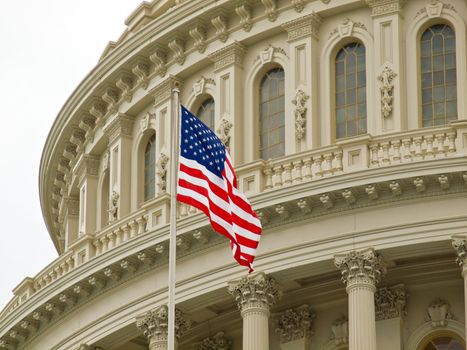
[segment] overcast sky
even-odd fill
[[[38,192],[38,175],[40,158],[47,135],[58,112],[74,89],[97,62],[109,40],[116,41],[125,28],[124,22],[127,17],[142,1],[138,0],[82,0],[78,1],[64,0],[26,0],[20,1],[0,0],[0,165],[0,310],[11,298],[13,289],[27,276],[32,277],[58,256],[45,226],[40,207]]]

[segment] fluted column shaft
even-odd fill
[[[269,331],[268,324],[270,312],[269,311],[269,307],[257,306],[251,305],[253,306],[245,306],[241,313],[243,320],[243,350],[269,350]]]
[[[377,284],[386,271],[384,263],[381,258],[372,248],[360,251],[353,251],[347,254],[335,255],[335,266],[340,269],[342,274],[342,280],[346,285],[346,290],[348,294],[349,310],[349,350],[376,350],[376,328],[374,298]]]
[[[348,285],[346,289],[348,294],[349,310],[349,349],[368,350],[376,350],[376,326],[374,301],[375,285],[370,283],[355,283]]]
[[[229,293],[234,296],[240,310],[243,321],[243,350],[269,350],[269,332],[268,321],[270,313],[269,308],[281,297],[281,293],[278,288],[276,281],[271,277],[267,276],[263,273],[251,275],[236,281],[229,282]]]

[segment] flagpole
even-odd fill
[[[179,141],[180,117],[180,109],[179,90],[176,86],[172,91],[172,109],[174,117],[172,121],[173,122],[171,144],[171,177],[170,182],[171,186],[170,191],[170,228],[169,251],[168,301],[168,350],[175,350],[175,280],[176,258],[176,200],[177,178],[178,165]]]

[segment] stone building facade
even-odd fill
[[[183,205],[178,205],[176,339],[179,350],[317,350],[402,350],[465,349],[467,281],[467,52],[466,40],[467,3],[462,0],[155,0],[143,3],[126,19],[126,29],[118,41],[109,43],[94,70],[82,81],[56,118],[43,151],[40,170],[40,199],[49,234],[60,256],[32,278],[27,278],[15,288],[13,299],[0,314],[0,350],[80,350],[89,349],[120,350],[167,349],[167,296],[171,131],[175,124],[171,93],[174,87],[181,89],[181,101],[215,131],[232,152],[241,190],[249,197],[265,228],[255,263],[256,273],[249,275],[233,261],[227,241],[212,231],[202,213]]]

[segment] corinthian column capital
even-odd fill
[[[138,329],[142,330],[144,335],[149,339],[149,349],[152,350],[167,349],[168,323],[168,309],[167,305],[162,305],[155,309],[147,312],[145,315],[138,319],[136,325]],[[176,308],[175,313],[175,335],[177,340],[190,328],[191,324],[189,321],[184,318],[182,312]]]
[[[250,275],[239,280],[235,281],[229,282],[228,291],[235,299],[242,314],[243,314],[250,309],[262,309],[267,313],[269,313],[269,308],[277,302],[281,298],[282,294],[275,279],[263,273],[257,273],[259,274]]]
[[[369,248],[361,251],[352,251],[346,254],[337,254],[334,258],[334,262],[336,267],[341,270],[342,280],[347,286],[348,289],[355,285],[359,285],[363,284],[372,286],[374,288],[386,272],[386,266],[381,256],[375,252],[373,248]]]
[[[463,274],[467,274],[467,236],[461,235],[457,236],[453,236],[452,239],[452,246],[455,251],[457,255],[457,257],[456,261],[463,270]]]

